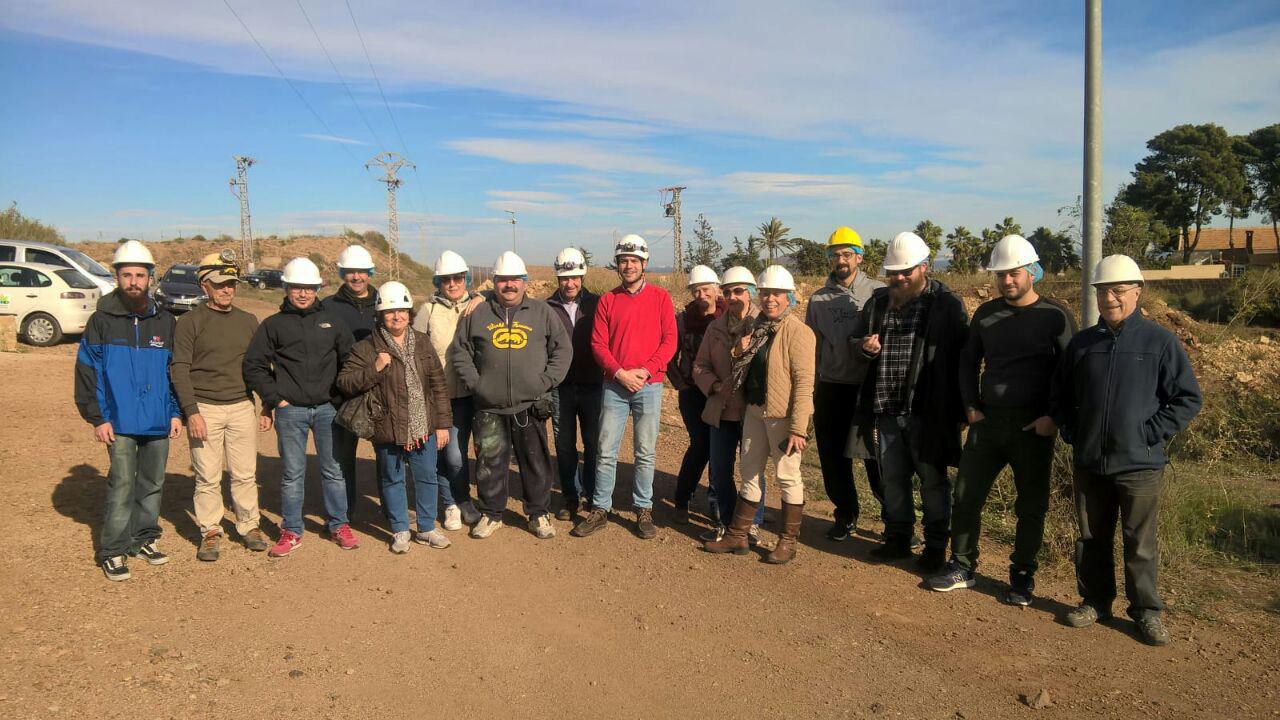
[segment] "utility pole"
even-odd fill
[[[1081,325],[1087,327],[1097,322],[1098,315],[1096,295],[1090,284],[1090,276],[1095,265],[1101,260],[1103,227],[1101,193],[1102,171],[1101,83],[1102,69],[1102,29],[1101,0],[1086,0],[1085,62],[1083,224],[1081,311]]]
[[[237,169],[237,177],[228,181],[232,194],[238,198],[240,206],[241,226],[241,255],[249,273],[255,271],[255,256],[248,200],[247,173],[249,168],[257,161],[253,158],[241,155],[233,156]]]
[[[516,252],[516,226],[517,224],[516,211],[512,210],[506,210],[505,212],[511,216],[509,222],[512,228],[513,252]]]
[[[399,244],[398,221],[396,202],[396,191],[403,181],[397,177],[398,171],[403,167],[417,168],[414,164],[396,153],[390,152],[384,152],[376,155],[370,161],[365,164],[366,170],[375,164],[384,170],[384,176],[377,179],[387,185],[388,197],[388,243],[391,267],[389,273],[391,280],[399,280]]]
[[[685,273],[681,231],[680,193],[687,187],[681,186],[661,188],[660,192],[665,193],[670,192],[672,196],[670,203],[664,203],[665,216],[673,218],[673,233],[674,259],[673,276],[675,280],[682,284]]]

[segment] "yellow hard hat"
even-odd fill
[[[216,284],[230,280],[239,280],[239,269],[234,251],[224,250],[220,252],[208,254],[200,260],[198,268],[198,279],[202,282],[207,280]]]
[[[858,233],[852,229],[846,226],[840,226],[830,236],[827,243],[828,248],[839,246],[852,246],[862,250],[863,244]]]

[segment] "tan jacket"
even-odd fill
[[[807,438],[810,420],[813,412],[813,398],[816,358],[816,336],[799,315],[792,312],[779,326],[769,350],[767,361],[766,400],[763,415],[768,418],[789,420],[789,433]]]
[[[471,296],[466,297],[456,302],[452,302],[433,294],[419,309],[413,324],[414,329],[428,336],[444,370],[446,390],[450,399],[469,396],[471,394],[461,382],[457,372],[452,363],[447,358],[447,351],[453,340],[458,323]]]
[[[728,329],[729,316],[727,312],[709,325],[692,366],[692,377],[694,382],[707,398],[702,420],[709,425],[719,427],[721,421],[741,421],[745,407],[744,392],[740,389],[736,392],[729,392],[732,372],[731,351],[738,338],[731,338]],[[744,331],[751,327],[750,319],[758,315],[758,309],[752,304],[748,311],[748,319],[741,324]]]

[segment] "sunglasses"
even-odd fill
[[[440,276],[440,283],[465,282],[465,274],[455,274],[454,275]]]
[[[906,277],[913,274],[918,266],[913,266],[912,268],[904,270],[886,270],[886,277]]]
[[[734,287],[726,290],[727,293],[734,296],[749,295],[750,293],[749,289],[744,287]]]

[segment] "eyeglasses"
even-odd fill
[[[318,288],[313,286],[299,286],[289,285],[289,291],[294,292],[314,294],[318,292]]]
[[[750,293],[749,289],[745,287],[732,287],[734,288],[725,289],[727,293],[734,296],[745,295],[749,295]]]
[[[1137,289],[1139,285],[1129,285],[1125,286],[1116,286],[1104,287],[1100,286],[1095,288],[1096,294],[1100,296],[1107,295],[1116,300],[1120,299],[1126,294],[1132,290]]]
[[[455,274],[453,275],[440,276],[440,282],[442,283],[465,282],[465,274]]]
[[[555,263],[554,268],[557,272],[570,271],[582,269],[586,268],[585,263],[573,261],[562,263]]]
[[[855,251],[846,250],[844,251],[833,251],[829,253],[829,258],[836,258],[844,260],[850,260],[853,256],[862,254]]]

